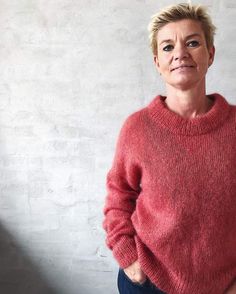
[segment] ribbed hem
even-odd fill
[[[219,94],[215,93],[207,96],[211,99],[214,100],[214,104],[209,111],[193,118],[185,118],[168,109],[164,101],[166,97],[159,95],[148,105],[148,109],[149,113],[154,120],[161,126],[168,129],[168,130],[177,134],[192,136],[207,133],[215,129],[223,123],[226,119],[228,115],[230,110],[230,106],[223,96]]]
[[[168,269],[147,249],[145,245],[137,235],[136,240],[137,247],[138,257],[141,267],[144,272],[148,277],[153,284],[159,289],[166,293],[171,294],[222,294],[231,283],[236,276],[236,267],[232,268],[225,272],[208,272],[203,269],[201,275],[197,275],[191,271],[191,268],[185,271],[176,273],[172,272]],[[173,254],[175,254],[174,249],[173,250]]]
[[[127,267],[137,260],[138,258],[135,241],[134,238],[132,238],[128,236],[122,236],[118,243],[113,247],[113,254],[115,258],[118,262],[121,268],[123,268],[123,269]]]

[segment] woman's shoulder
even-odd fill
[[[142,120],[146,107],[144,107],[140,109],[133,112],[127,116],[123,123],[123,127],[130,128],[138,128],[138,127]]]
[[[213,93],[215,94],[210,95],[216,98],[218,102],[219,115],[220,116],[226,118],[222,121],[225,122],[227,122],[227,126],[230,126],[234,128],[236,127],[236,106],[233,101],[232,103],[232,99],[231,97],[227,97],[227,99],[223,94],[217,93]]]
[[[142,107],[141,107],[135,111],[129,114],[123,122],[122,127],[122,129],[136,131],[140,131],[146,124],[148,119],[148,115],[150,106],[151,105],[153,104],[156,98],[153,98],[151,101]]]
[[[141,107],[132,113],[128,115],[128,116],[125,120],[125,124],[129,125],[129,126],[134,124],[136,127],[136,124],[144,119],[145,119],[148,114],[149,109],[156,106],[160,101],[161,99],[159,98],[163,96],[160,95],[158,95],[154,97],[142,107]]]
[[[229,96],[229,98],[226,98],[225,96],[218,93],[215,93],[216,96],[219,97],[224,100],[224,101],[228,106],[229,110],[231,110],[230,113],[236,115],[236,106],[235,102],[232,102],[232,100]]]
[[[229,104],[227,105],[235,109],[236,107],[236,106],[232,101],[231,103],[232,99],[229,97],[226,98],[226,96],[224,94],[217,92],[214,93],[206,95],[210,98],[216,99],[215,98],[222,101],[227,104]]]
[[[143,132],[147,129],[148,113],[148,109],[150,102],[148,105],[144,105],[144,106],[131,113],[126,117],[121,125],[120,132],[120,137],[126,137],[126,139],[133,140],[132,139],[142,136]]]

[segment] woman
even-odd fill
[[[236,107],[230,104],[219,94],[206,95],[205,77],[209,66],[213,63],[215,52],[213,40],[215,28],[204,7],[187,4],[179,4],[164,9],[153,17],[150,26],[150,38],[155,64],[166,85],[166,96],[159,95],[146,107],[130,115],[125,122],[120,132],[112,166],[107,175],[107,187],[108,193],[104,210],[105,218],[103,225],[107,233],[107,243],[119,264],[118,287],[121,294],[146,293],[191,294],[209,294],[236,293],[236,197]]]

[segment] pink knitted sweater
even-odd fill
[[[126,120],[120,132],[116,147],[115,155],[112,166],[107,175],[107,195],[104,211],[105,217],[103,225],[107,233],[106,243],[113,253],[121,268],[126,268],[138,259],[144,272],[154,284],[168,294],[222,294],[229,285],[236,277],[236,106],[231,105],[219,94],[208,95],[214,102],[212,108],[206,113],[190,119],[184,118],[169,110],[164,103],[165,96],[158,96],[146,107],[130,115]]]

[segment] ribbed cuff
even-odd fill
[[[115,258],[119,264],[122,269],[123,267],[123,269],[127,267],[137,260],[138,258],[134,236],[133,238],[129,236],[122,236],[118,244],[116,244],[113,248],[113,254]]]

